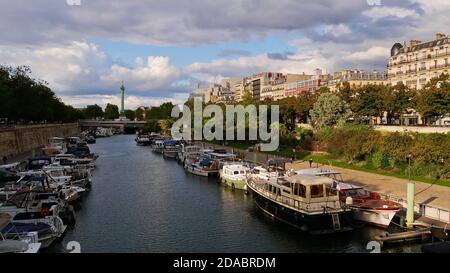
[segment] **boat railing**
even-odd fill
[[[261,194],[272,200],[279,202],[295,209],[304,211],[308,213],[327,213],[333,212],[342,211],[342,207],[341,202],[337,200],[333,201],[317,201],[319,202],[310,201],[308,202],[299,200],[294,198],[269,191],[265,189],[264,184],[266,183],[259,183],[250,178],[249,183],[252,188],[253,188]]]

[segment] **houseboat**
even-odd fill
[[[242,190],[246,190],[246,182],[247,176],[250,172],[250,168],[247,164],[243,163],[236,162],[236,163],[225,164],[220,171],[219,175],[222,183],[230,187],[234,190],[235,189]]]
[[[339,193],[332,187],[333,180],[327,177],[322,177],[306,175],[293,175],[279,178],[259,179],[250,176],[247,180],[247,189],[254,199],[257,206],[272,218],[298,228],[303,231],[313,234],[328,234],[353,230],[349,224],[350,210],[346,210],[339,197]]]

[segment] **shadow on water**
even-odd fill
[[[297,229],[267,218],[254,204],[252,198],[240,191],[221,186],[217,178],[200,177],[186,172],[175,160],[164,160],[160,155],[152,153],[149,146],[136,146],[132,135],[118,135],[108,138],[98,139],[96,144],[91,145],[91,150],[100,155],[93,177],[92,188],[76,206],[77,224],[73,229],[69,229],[61,240],[50,247],[46,252],[67,252],[65,247],[69,241],[80,242],[82,252],[257,252],[367,252],[366,245],[374,234],[385,231],[367,227],[347,233],[322,236],[305,234]]]

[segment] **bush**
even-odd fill
[[[389,158],[385,155],[379,151],[376,151],[372,156],[372,160],[374,168],[379,169],[379,168],[383,169],[387,169],[389,166]]]

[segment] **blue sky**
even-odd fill
[[[0,18],[0,65],[29,65],[35,77],[47,81],[54,92],[66,103],[79,107],[94,103],[102,105],[119,102],[117,94],[122,80],[126,83],[126,104],[130,109],[142,105],[157,105],[166,101],[183,102],[198,84],[206,85],[227,77],[242,77],[263,71],[270,71],[286,73],[312,73],[317,67],[329,73],[343,69],[370,69],[385,70],[390,48],[395,43],[413,39],[428,40],[433,38],[435,33],[448,31],[450,4],[449,0],[314,0],[257,0],[154,0],[150,2],[137,0],[81,0],[81,6],[69,6],[65,0],[18,0],[2,2]]]

